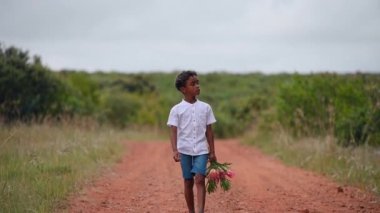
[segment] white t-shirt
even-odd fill
[[[170,112],[167,124],[169,126],[177,126],[177,148],[179,152],[184,154],[191,155],[200,155],[209,153],[208,145],[205,133],[207,125],[211,124],[216,122],[212,109],[209,104],[198,100],[192,104],[183,100],[181,102],[173,107]]]

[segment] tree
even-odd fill
[[[6,48],[0,43],[0,115],[6,123],[17,120],[28,121],[32,119],[41,120],[48,114],[55,115],[61,111],[62,102],[59,98],[63,90],[64,85],[58,79],[54,77],[49,69],[43,66],[39,57],[34,56],[32,63],[30,60],[28,51],[24,51],[13,46]]]

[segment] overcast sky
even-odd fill
[[[380,0],[192,0],[114,0],[110,1],[100,0],[0,0],[0,41],[7,46],[13,45],[42,57],[43,63],[55,70],[66,68],[75,69],[134,72],[139,71],[171,71],[181,69],[191,69],[202,72],[217,71],[244,72],[257,71],[272,73],[285,71],[311,72],[322,71],[354,72],[358,70],[376,72],[380,72]]]

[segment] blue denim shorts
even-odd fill
[[[205,176],[206,176],[206,172],[208,159],[208,154],[199,155],[195,156],[188,155],[180,153],[180,159],[183,177],[185,180],[192,179],[195,175],[196,174],[201,174]]]

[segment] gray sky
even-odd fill
[[[114,0],[110,1],[100,0],[0,0],[0,41],[7,46],[13,45],[41,56],[44,64],[55,70],[66,68],[83,69],[90,71],[101,70],[134,71],[171,71],[179,69],[191,69],[202,72],[215,71],[245,72],[252,71],[261,71],[265,73],[288,71],[310,72],[325,71],[354,72],[358,70],[376,72],[380,72],[380,0],[190,0]]]

